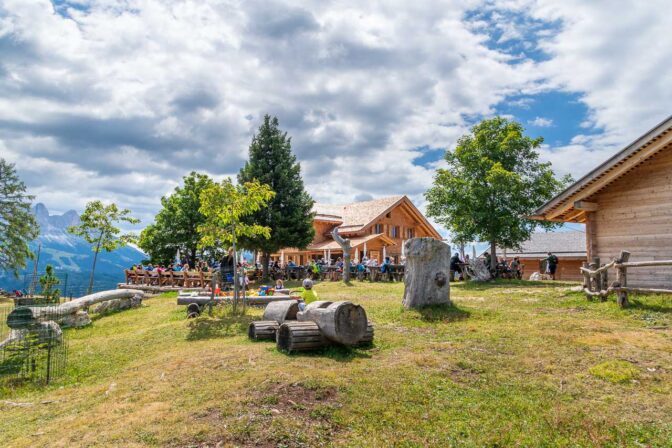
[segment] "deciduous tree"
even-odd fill
[[[31,204],[34,197],[26,193],[26,186],[18,177],[14,165],[0,158],[0,270],[8,271],[18,276],[18,271],[26,267],[26,260],[32,256],[28,243],[39,235],[39,227],[31,210]]]
[[[80,217],[80,224],[76,226],[72,226],[68,228],[68,232],[79,236],[85,239],[91,245],[94,252],[93,262],[88,289],[88,294],[92,293],[94,281],[94,276],[98,254],[102,250],[110,252],[134,242],[136,239],[135,235],[128,233],[122,233],[120,228],[116,226],[123,222],[131,224],[138,224],[139,220],[130,216],[131,211],[127,209],[119,209],[117,205],[113,203],[106,205],[97,200],[87,203],[84,213]]]
[[[499,117],[481,121],[470,132],[460,138],[454,151],[447,150],[445,157],[446,168],[437,169],[433,186],[425,195],[429,203],[427,210],[428,215],[449,229],[457,241],[486,241],[490,242],[491,270],[496,269],[496,247],[519,248],[520,244],[528,239],[537,226],[551,228],[555,224],[533,221],[528,218],[535,210],[561,190],[572,178],[556,179],[550,164],[540,162],[537,150],[544,138],[534,138],[524,135],[524,129],[519,123]]]
[[[215,184],[214,180],[205,174],[193,172],[183,178],[183,186],[177,186],[172,194],[161,199],[162,208],[157,215],[154,223],[148,226],[141,232],[138,246],[150,256],[150,260],[154,263],[167,265],[173,260],[178,250],[189,258],[190,265],[194,267],[200,240],[198,227],[205,223],[205,217],[201,212],[201,192]]]

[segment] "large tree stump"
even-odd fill
[[[431,305],[450,304],[449,268],[450,264],[450,246],[433,238],[423,237],[425,238],[414,238],[405,242],[406,265],[405,269],[403,305],[407,308],[419,308]]]
[[[305,322],[310,321],[316,323],[324,336],[334,342],[349,346],[356,345],[365,336],[368,324],[368,320],[365,311],[361,306],[345,301],[331,303],[321,301],[309,304],[304,311],[297,314],[297,319],[301,322]]]

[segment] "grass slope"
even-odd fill
[[[631,309],[619,310],[614,302],[588,302],[582,295],[552,284],[502,283],[487,285],[458,285],[452,291],[455,307],[406,312],[400,305],[403,285],[356,283],[349,287],[326,283],[316,286],[321,299],[350,300],[362,304],[376,325],[376,346],[357,350],[330,349],[318,354],[288,356],[276,351],[273,343],[247,341],[246,323],[262,314],[256,309],[246,318],[216,317],[186,321],[184,309],[169,295],[148,300],[143,308],[97,318],[89,328],[70,331],[70,357],[67,375],[47,388],[22,387],[0,389],[0,446],[24,447],[47,446],[203,446],[402,446],[510,446],[541,447],[568,446],[672,446],[672,300],[655,296],[636,299]]]

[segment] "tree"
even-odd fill
[[[104,205],[101,201],[98,200],[87,203],[84,213],[80,217],[80,224],[76,226],[70,226],[67,231],[83,238],[93,247],[94,255],[87,294],[91,294],[93,289],[94,276],[98,254],[102,250],[110,252],[127,245],[135,241],[136,237],[131,234],[122,234],[121,229],[116,226],[119,223],[125,222],[131,224],[136,224],[140,222],[139,220],[130,216],[131,211],[127,209],[119,209],[116,204]]]
[[[544,142],[542,137],[534,139],[524,135],[524,129],[519,123],[499,117],[481,121],[473,127],[470,133],[460,137],[455,151],[447,151],[445,157],[448,167],[437,170],[433,186],[425,194],[428,203],[427,214],[449,229],[457,241],[486,241],[490,242],[491,270],[496,268],[496,246],[519,248],[521,243],[528,239],[537,226],[549,229],[558,224],[533,221],[527,218],[540,206],[555,195],[572,179],[568,176],[561,180],[556,179],[549,163],[541,163],[536,149]]]
[[[234,259],[236,259],[236,243],[241,238],[266,238],[270,237],[271,228],[257,224],[245,224],[244,219],[265,207],[273,198],[275,194],[267,185],[256,182],[247,182],[242,185],[234,185],[231,180],[227,178],[219,184],[214,184],[201,192],[201,212],[207,220],[198,229],[200,236],[200,247],[214,247],[222,245],[232,245],[234,250]],[[237,305],[238,297],[238,282],[234,275],[234,309]]]
[[[19,178],[13,165],[0,158],[0,270],[12,272],[17,277],[20,270],[26,267],[26,260],[32,257],[32,253],[29,248],[28,243],[39,236],[39,227],[31,210],[31,204],[34,197],[26,194],[26,186]]]
[[[140,233],[139,247],[149,255],[151,262],[166,265],[173,260],[178,250],[189,258],[190,265],[194,267],[196,259],[200,238],[198,227],[205,223],[205,216],[200,212],[201,204],[201,193],[206,189],[214,185],[214,181],[208,175],[192,172],[183,178],[184,185],[176,187],[172,195],[161,198],[162,208],[155,218],[155,223],[148,226]]]
[[[238,176],[238,183],[243,183],[256,180],[269,186],[276,194],[267,207],[247,216],[244,221],[249,224],[256,223],[271,229],[270,237],[244,237],[243,242],[246,248],[257,250],[262,253],[264,279],[268,277],[268,267],[270,255],[284,247],[304,248],[313,240],[314,234],[312,207],[314,202],[304,188],[300,166],[291,150],[291,138],[279,129],[278,118],[266,115],[257,133],[253,138],[249,148],[249,160],[241,170]]]
[[[48,264],[46,267],[46,273],[40,277],[39,282],[40,283],[42,299],[44,303],[57,303],[60,297],[60,290],[54,287],[60,284],[59,278],[54,274],[54,270],[52,265]]]

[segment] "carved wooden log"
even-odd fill
[[[338,226],[332,230],[332,237],[339,245],[342,248],[344,261],[343,274],[343,281],[347,283],[350,281],[351,252],[351,244],[350,239],[345,239],[340,236],[338,232]]]
[[[433,238],[425,237],[409,239],[405,244],[406,264],[404,281],[405,285],[403,304],[406,308],[420,308],[425,306],[443,304],[450,304],[449,268],[450,264],[450,246]]]
[[[309,304],[304,311],[297,314],[298,321],[302,322],[311,321],[317,324],[320,330],[324,336],[332,341],[349,346],[356,345],[365,335],[368,323],[365,310],[361,306],[345,301],[330,303],[325,308],[325,302],[316,302]]]
[[[281,301],[269,303],[264,310],[263,321],[275,321],[280,324],[288,320],[296,320],[299,309],[298,300],[285,300]]]
[[[321,348],[329,346],[331,344],[329,340],[324,337],[319,327],[316,323],[311,321],[299,322],[288,321],[279,326],[276,338],[277,349],[290,353],[294,352],[315,350]]]
[[[60,323],[82,310],[98,303],[110,300],[121,299],[137,300],[141,302],[144,295],[141,291],[128,289],[118,289],[116,290],[105,291],[89,295],[58,305],[43,307],[20,307],[13,310],[7,317],[7,323],[10,328],[16,328],[12,326],[16,321],[20,325],[25,325],[27,320],[38,321],[42,318],[57,315],[63,317],[58,319]]]
[[[250,339],[255,340],[276,340],[276,336],[278,329],[280,325],[277,321],[273,320],[265,320],[263,321],[259,321],[251,322],[248,328],[248,335]]]

